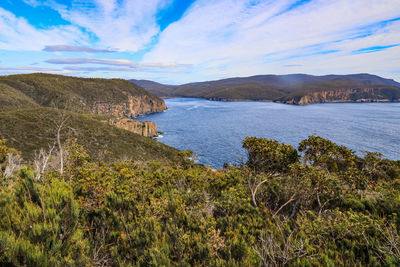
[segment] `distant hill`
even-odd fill
[[[185,84],[177,86],[164,85],[150,81],[142,80],[141,81],[133,80],[151,92],[161,97],[196,97],[214,100],[232,101],[239,100],[250,100],[273,101],[291,104],[306,104],[322,102],[393,101],[400,101],[400,83],[391,79],[387,79],[374,75],[367,74],[335,75],[316,76],[303,74],[291,74],[289,75],[260,75],[248,77],[231,78],[213,81]],[[331,92],[329,97],[325,97],[326,94],[317,92]]]
[[[148,92],[143,88],[128,81],[120,79],[90,79],[38,73],[36,74],[0,76],[0,139],[7,139],[7,144],[21,151],[25,159],[32,159],[34,152],[55,142],[56,128],[54,121],[60,112],[68,113],[68,119],[64,127],[62,137],[64,141],[68,138],[77,138],[91,154],[95,158],[107,157],[112,160],[123,158],[142,160],[151,160],[172,161],[177,155],[179,151],[151,139],[139,135],[152,136],[157,135],[157,127],[155,123],[134,121],[129,118],[142,114],[162,111],[166,109],[164,101]]]
[[[135,84],[147,89],[147,91],[149,87],[151,89],[151,93],[157,96],[165,97],[166,96],[172,93],[175,88],[175,86],[171,85],[166,85],[152,81],[148,80],[139,80],[131,79],[130,81],[134,83]]]

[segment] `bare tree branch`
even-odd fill
[[[6,166],[4,172],[4,177],[7,178],[11,177],[13,175],[14,171],[18,169],[20,167],[22,160],[21,156],[19,154],[12,152],[10,153],[9,153],[7,157],[7,161]]]
[[[274,218],[279,212],[279,211],[291,202],[295,200],[295,195],[297,194],[293,194],[290,199],[279,208],[273,215]]]
[[[35,181],[36,179],[37,181],[41,179],[41,176],[45,171],[47,167],[49,159],[50,158],[55,147],[55,145],[54,143],[51,147],[50,144],[48,150],[43,149],[43,148],[38,152],[35,153],[34,165],[37,173],[35,177]]]

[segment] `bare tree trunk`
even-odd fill
[[[269,174],[265,177],[258,177],[257,175],[253,176],[250,171],[247,171],[246,176],[252,199],[253,206],[255,207],[259,206],[257,204],[256,198],[257,192],[261,185],[265,183],[271,179],[271,178],[276,177],[276,174]]]
[[[21,159],[20,155],[12,152],[13,153],[9,153],[7,159],[7,164],[5,168],[4,173],[5,178],[9,178],[13,175],[14,171],[20,167],[22,159]]]
[[[64,171],[64,153],[63,146],[61,140],[61,133],[64,128],[66,122],[68,121],[69,117],[66,110],[60,110],[59,108],[59,116],[55,122],[54,120],[54,122],[56,126],[56,140],[59,152],[60,170],[60,174],[63,175]]]
[[[45,171],[48,164],[48,161],[52,154],[52,152],[54,149],[55,145],[51,146],[49,146],[49,150],[48,152],[44,149],[42,148],[36,156],[34,162],[35,167],[37,172],[35,179],[38,180],[40,180],[42,174]]]
[[[62,127],[63,122],[58,128],[57,131],[57,135],[56,137],[59,151],[60,163],[60,174],[62,175],[64,171],[64,157],[63,148],[61,142],[61,136],[60,138]]]

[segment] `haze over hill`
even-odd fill
[[[129,80],[141,86],[159,97],[185,97],[204,98],[212,100],[232,101],[239,100],[250,100],[273,101],[291,104],[306,104],[322,102],[359,102],[364,101],[369,102],[382,101],[387,102],[400,100],[400,83],[390,79],[386,79],[375,75],[367,74],[333,75],[318,76],[303,74],[291,74],[287,75],[261,75],[246,77],[241,77],[179,85],[166,85],[146,80]]]

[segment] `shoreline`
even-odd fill
[[[173,99],[178,98],[197,99],[201,99],[210,101],[221,102],[272,102],[274,103],[287,105],[302,106],[317,104],[326,104],[339,103],[343,104],[348,103],[354,103],[352,104],[359,103],[400,103],[400,99],[392,101],[393,100],[368,100],[362,99],[364,100],[348,101],[334,101],[316,102],[304,104],[290,103],[286,103],[281,101],[275,100],[270,100],[238,99],[218,99],[214,98],[196,97],[192,97],[179,96],[175,97],[159,97],[162,99]],[[158,112],[153,112],[156,113],[160,113]],[[150,115],[148,114],[143,114],[146,115]]]

